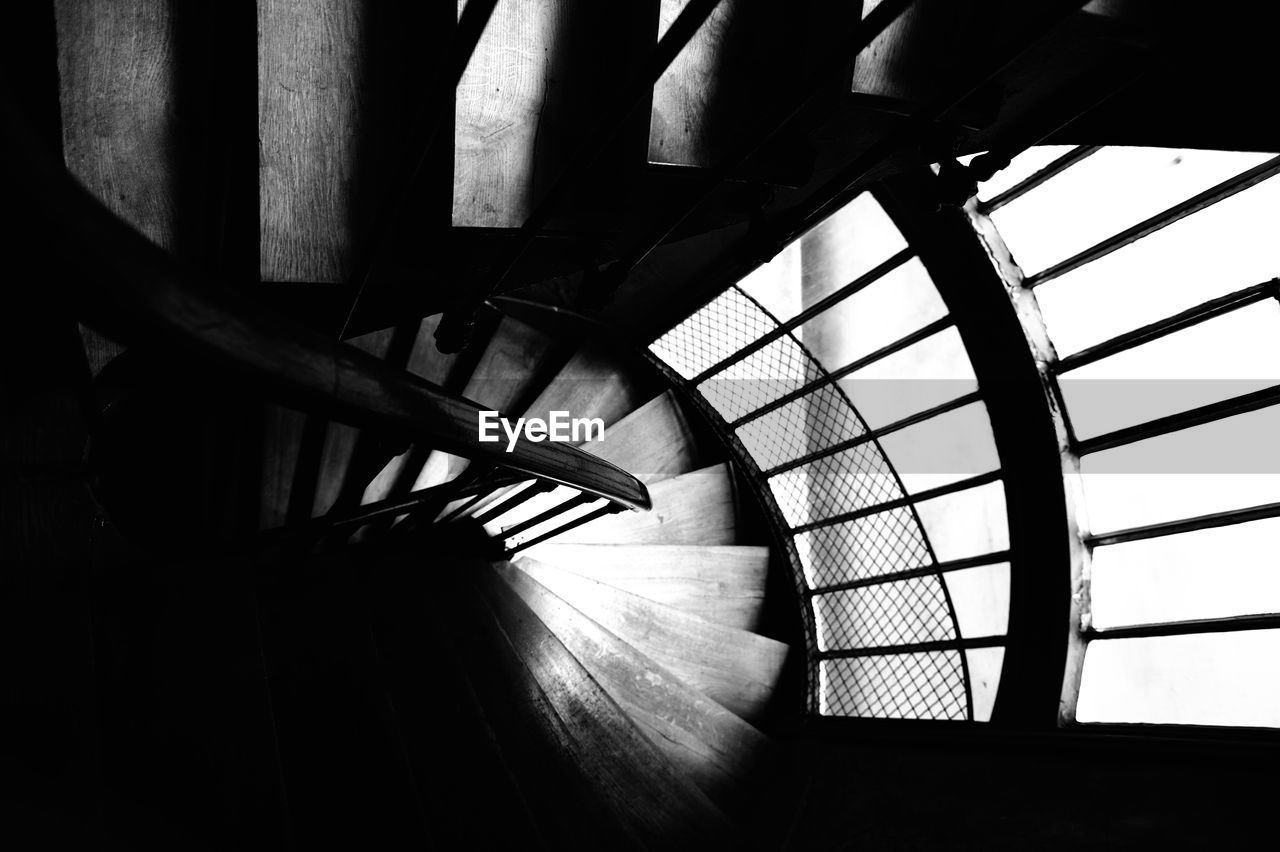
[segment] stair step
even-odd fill
[[[476,585],[499,630],[483,639],[489,650],[487,666],[494,667],[493,656],[514,656],[525,672],[504,666],[522,693],[533,699],[524,709],[559,736],[564,755],[574,761],[586,780],[641,844],[661,848],[689,848],[695,845],[724,843],[731,830],[722,812],[645,738],[644,734],[519,595],[489,565],[474,572]]]
[[[691,428],[672,392],[668,391],[650,401],[606,429],[604,441],[584,445],[583,449],[629,472],[646,483],[656,482],[694,470],[697,462],[697,452]]]
[[[599,519],[555,538],[556,543],[603,544],[650,544],[729,545],[736,542],[735,506],[733,485],[727,464],[721,464],[661,481],[649,488],[654,508],[648,512],[626,512]]]
[[[463,396],[485,408],[506,414],[519,406],[521,397],[529,392],[530,386],[539,373],[539,366],[555,343],[546,333],[511,317],[504,315],[462,391]],[[431,487],[455,478],[470,463],[466,458],[442,452],[432,451],[414,484],[414,490]]]
[[[539,396],[524,412],[523,416],[548,419],[551,411],[566,411],[573,418],[600,418],[607,429],[643,403],[637,383],[631,378],[632,372],[601,347],[588,343],[579,348]],[[476,503],[465,512],[464,516],[474,517],[512,492],[518,486],[511,486],[494,492]]]
[[[422,319],[406,367],[407,371],[438,385],[444,385],[458,358],[457,354],[442,354],[435,346],[434,333],[442,317],[438,314]],[[412,455],[411,449],[391,459],[366,487],[361,500],[362,505],[386,499],[390,494],[392,489]]]
[[[524,551],[524,555],[559,570],[566,570],[727,626],[754,631],[760,621],[769,557],[769,548],[754,546],[564,544],[551,541]]]
[[[742,793],[767,756],[770,743],[757,729],[688,685],[547,589],[525,571],[505,562],[495,568],[605,690],[624,709],[657,748],[722,808],[737,809],[742,803]]]
[[[768,703],[788,652],[788,645],[749,631],[728,627],[567,571],[555,571],[522,556],[515,564],[528,572],[552,592],[648,657],[732,712],[748,720],[760,717]]]

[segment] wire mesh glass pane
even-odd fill
[[[788,523],[793,527],[881,504],[903,496],[902,491],[884,458],[873,444],[867,443],[814,461],[793,470],[774,475],[767,481]]]
[[[688,380],[696,376],[776,327],[776,323],[739,291],[731,287],[719,296],[654,342],[650,347],[651,351],[680,375]]]
[[[912,578],[815,596],[812,600],[817,627],[819,650],[879,647],[955,639],[955,633],[944,590],[938,576]]]
[[[790,336],[783,336],[699,384],[697,388],[714,408],[728,421],[732,422],[779,398],[823,377],[821,370]]]
[[[967,718],[967,706],[960,652],[948,651],[824,660],[819,664],[819,712],[825,715],[895,718],[960,720]]]
[[[813,452],[819,451],[865,433],[865,428],[846,400],[834,386],[826,384],[814,391],[744,424],[736,430],[738,437],[763,471]]]
[[[902,507],[797,534],[794,539],[810,588],[816,588],[919,568],[929,562],[929,553],[921,530],[909,508]]]

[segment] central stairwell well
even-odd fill
[[[348,509],[354,493],[366,505],[465,482],[467,495],[390,520],[378,519],[326,539],[329,548],[351,539],[355,564],[376,577],[365,605],[397,732],[424,808],[425,829],[449,845],[488,841],[558,848],[672,848],[776,845],[793,784],[778,748],[765,733],[790,676],[786,620],[792,612],[770,589],[787,588],[789,580],[770,578],[770,541],[709,429],[687,415],[677,396],[642,359],[556,328],[549,332],[495,310],[486,320],[489,336],[468,355],[441,355],[429,341],[436,317],[421,322],[404,366],[506,416],[547,417],[552,410],[604,421],[605,438],[580,447],[636,476],[649,487],[652,511],[618,511],[609,501],[546,481],[497,479],[486,465],[426,447],[410,447],[388,460],[352,428],[329,422],[311,472],[304,456],[281,476],[302,494],[335,495],[311,506],[316,518]],[[266,488],[262,517],[289,516],[287,488]],[[391,331],[352,340],[355,345],[385,356]],[[266,434],[268,448],[288,436]],[[492,807],[495,822],[476,817]]]

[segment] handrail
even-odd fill
[[[152,339],[254,380],[276,394],[356,425],[383,428],[397,435],[429,438],[435,447],[591,493],[634,510],[652,508],[647,488],[634,476],[575,447],[563,444],[518,442],[511,453],[500,443],[479,443],[478,420],[482,407],[408,372],[392,369],[375,357],[271,311],[229,285],[183,265],[114,214],[36,148],[25,129],[8,120],[0,146],[10,186],[19,200],[14,209],[43,222],[61,249],[61,257],[79,260],[89,274],[54,279],[69,286],[68,302],[80,320],[121,340]]]

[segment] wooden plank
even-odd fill
[[[723,53],[729,30],[743,4],[737,0],[724,0],[712,12],[707,20],[654,86],[648,156],[650,162],[671,164],[709,166],[725,151],[725,117],[719,96],[726,81],[723,65]],[[661,0],[657,38],[663,37],[689,0]]]
[[[442,317],[438,314],[422,319],[405,370],[438,385],[444,386],[459,355],[440,353],[434,343],[434,333]],[[362,505],[379,501],[387,498],[413,452],[411,449],[391,459],[383,469],[367,486],[361,500]]]
[[[526,408],[522,416],[548,418],[551,411],[567,411],[573,418],[601,418],[607,428],[642,404],[639,389],[627,369],[601,347],[588,344],[577,350],[537,399]],[[466,516],[475,516],[513,493],[513,487],[497,490],[468,509]]]
[[[642,481],[650,484],[693,470],[697,462],[698,454],[691,427],[679,406],[672,391],[668,391],[645,404],[606,430],[605,441],[582,445],[583,449],[631,473]]]
[[[553,541],[532,547],[524,555],[559,570],[569,571],[726,626],[753,631],[758,626],[764,599],[769,550],[765,547],[747,546],[631,545],[602,544],[588,545],[559,544]]]
[[[661,481],[649,488],[654,509],[648,512],[626,512],[602,518],[556,538],[555,543],[602,544],[654,544],[729,545],[737,542],[733,486],[727,465],[722,464]]]
[[[345,486],[361,431],[358,427],[331,421],[326,424],[325,436],[319,463],[312,515],[318,517],[329,511]],[[348,339],[349,344],[376,357],[385,359],[394,329],[388,329]]]
[[[496,569],[596,680],[642,730],[653,745],[721,807],[735,808],[767,754],[770,743],[758,730],[696,690],[561,599],[532,577],[527,563],[522,571],[509,564],[498,564]]]
[[[587,779],[640,843],[654,848],[691,848],[696,845],[723,843],[731,830],[721,812],[690,780],[682,775],[652,744],[541,619],[494,570],[476,571],[475,580],[509,643],[540,688],[550,710],[555,714],[569,739],[565,745]]]
[[[175,247],[176,173],[173,152],[176,140],[173,72],[174,11],[165,0],[144,0],[130,4],[58,0],[55,4],[64,160],[69,171],[102,202],[161,247],[171,250]],[[125,348],[96,331],[82,326],[80,331],[94,375]]]
[[[361,73],[359,48],[364,20],[364,5],[336,0],[258,0],[261,276],[272,281],[337,282],[347,280],[352,269],[353,230],[349,220],[356,174],[358,99]]]
[[[555,44],[571,3],[564,0],[540,0],[536,2],[498,4],[457,87],[455,114],[453,209],[453,226],[497,228],[521,226],[533,208],[534,151],[541,117],[549,89],[557,82],[551,76]],[[466,3],[458,0],[459,16]]]
[[[724,626],[566,571],[542,570],[535,577],[552,592],[693,687],[744,719],[758,718],[767,707],[789,649],[784,643],[747,631]],[[521,568],[533,560],[521,560],[516,565]]]
[[[266,530],[283,526],[286,522],[306,415],[297,410],[274,404],[264,406],[263,433],[262,484],[260,502],[260,529]]]
[[[461,394],[485,408],[505,413],[518,406],[521,396],[529,392],[530,384],[538,374],[541,362],[546,357],[554,342],[546,333],[511,317],[503,317]],[[469,460],[460,456],[432,451],[413,485],[415,490],[430,487],[453,479],[467,467]]]

